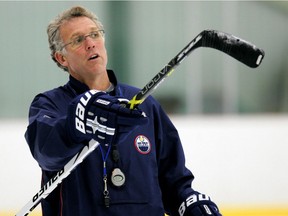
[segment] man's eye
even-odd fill
[[[92,32],[90,35],[91,38],[97,38],[99,36],[98,32]]]
[[[74,42],[75,45],[80,44],[83,40],[84,37],[82,36],[78,36],[80,37],[75,38],[73,42]]]

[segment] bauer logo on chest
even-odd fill
[[[149,140],[146,136],[142,135],[139,135],[135,138],[134,143],[135,147],[138,152],[142,154],[146,154],[150,153],[151,149],[151,144]]]

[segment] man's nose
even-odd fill
[[[85,43],[86,50],[90,50],[91,48],[95,48],[95,41],[91,38],[88,36],[85,38],[84,44]]]

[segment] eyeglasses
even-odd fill
[[[81,46],[86,39],[88,37],[89,37],[94,40],[98,40],[100,38],[104,36],[105,31],[103,30],[96,30],[98,31],[93,31],[88,34],[84,35],[81,35],[76,37],[71,40],[72,41],[62,46],[60,50],[63,50],[66,46],[70,45],[73,47],[71,48],[76,48]]]

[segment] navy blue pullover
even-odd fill
[[[103,163],[100,149],[98,148],[93,152],[42,202],[43,216],[142,216],[163,216],[165,211],[172,215],[178,215],[179,205],[193,192],[191,185],[194,176],[185,166],[185,159],[181,142],[177,130],[156,100],[149,96],[139,107],[149,117],[149,123],[136,129],[121,143],[116,144],[121,158],[117,164],[125,174],[126,178],[125,186],[116,187],[108,180],[108,187],[110,198],[110,207],[105,207],[103,199]],[[42,170],[42,185],[48,181],[59,170],[78,152],[84,147],[85,143],[72,143],[68,135],[66,126],[67,111],[69,104],[76,96],[89,90],[87,86],[70,76],[68,84],[37,95],[32,102],[29,112],[29,123],[25,136],[33,156],[37,161]],[[124,84],[118,84],[113,71],[108,70],[109,80],[116,86],[112,94],[130,99],[140,90]],[[110,155],[107,160],[108,179],[115,165]]]

